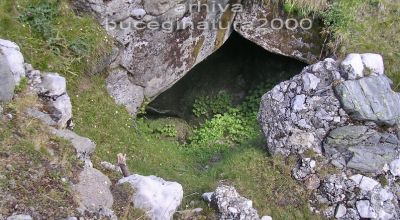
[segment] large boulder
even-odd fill
[[[11,71],[9,65],[5,56],[0,49],[0,102],[3,102],[10,101],[13,97],[15,86],[15,80]]]
[[[338,126],[345,124],[349,117],[341,107],[339,101],[336,97],[333,88],[334,82],[341,79],[337,62],[331,59],[327,59],[323,61],[307,67],[298,75],[287,81],[280,83],[262,97],[258,119],[262,127],[262,130],[266,138],[268,150],[272,153],[277,153],[285,155],[292,153],[301,153],[308,149],[311,149],[322,154],[321,142],[329,131]]]
[[[298,59],[307,63],[314,63],[319,60],[323,49],[323,38],[320,34],[322,30],[322,26],[317,20],[307,19],[299,17],[293,17],[284,12],[277,1],[254,0],[252,1],[243,1],[244,10],[237,15],[235,19],[234,26],[235,30],[244,37],[266,49],[268,51]],[[294,29],[296,23],[297,21],[297,28]],[[301,23],[304,28],[299,27]]]
[[[183,191],[182,187],[179,183],[166,181],[161,178],[154,176],[143,176],[135,174],[124,178],[119,181],[118,184],[129,183],[135,191],[133,198],[133,203],[135,208],[141,209],[145,211],[148,217],[154,220],[167,220],[172,219],[173,215],[181,204],[183,197]]]
[[[196,65],[220,47],[230,35],[232,23],[236,13],[232,8],[235,1],[230,0],[203,1],[200,8],[196,7],[189,1],[168,1],[162,0],[140,1],[111,1],[89,0],[77,0],[73,3],[78,10],[92,12],[107,31],[120,45],[119,55],[113,65],[117,69],[111,69],[111,77],[108,81],[112,96],[120,103],[128,107],[130,113],[135,114],[144,100],[151,100],[170,87]],[[128,74],[129,82],[123,83],[129,85],[119,87],[114,84],[116,76],[120,76],[122,68],[124,74]],[[206,24],[209,28],[201,28],[199,24]],[[144,26],[144,28],[136,28],[138,23],[140,27]],[[209,26],[214,24],[216,28]],[[157,27],[151,29],[149,26]],[[164,24],[163,28],[159,26]]]
[[[20,53],[20,48],[13,42],[6,40],[0,39],[0,49],[1,53],[5,56],[5,59],[8,63],[10,69],[12,73],[16,84],[18,85],[21,79],[21,78],[25,76],[24,62],[24,58],[21,52]]]

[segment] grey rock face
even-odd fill
[[[24,61],[24,59],[19,47],[14,43],[10,41],[6,40],[0,39],[0,52],[5,56],[1,59],[5,59],[9,66],[10,70],[13,75],[16,85],[18,85],[21,79],[21,78],[25,76]]]
[[[40,99],[43,104],[43,108],[59,128],[66,128],[72,126],[72,106],[70,98],[67,93],[66,88],[66,79],[56,73],[41,74],[41,72],[33,69],[31,65],[27,64],[26,63],[25,68],[27,72],[26,74],[30,88],[38,94]],[[49,120],[40,116],[37,112],[31,111],[33,117],[38,116],[46,120],[46,124],[53,126],[53,123]]]
[[[93,168],[86,166],[79,176],[79,182],[75,185],[73,185],[73,190],[76,192],[77,200],[80,206],[80,210],[82,214],[86,211],[90,213],[97,213],[101,212],[107,216],[104,217],[112,217],[113,213],[111,210],[113,203],[113,197],[110,190],[111,182],[108,177],[103,174],[99,171]]]
[[[161,178],[153,176],[143,176],[134,174],[128,177],[122,179],[118,181],[118,184],[129,183],[135,191],[133,198],[133,203],[135,208],[141,209],[145,211],[148,217],[154,220],[167,220],[172,219],[173,214],[175,213],[181,203],[183,196],[183,191],[182,187],[179,183],[166,181]]]
[[[132,115],[136,115],[144,100],[144,91],[143,87],[138,86],[131,82],[128,72],[121,69],[112,71],[107,79],[107,90],[109,94],[113,97],[117,104],[123,105],[127,107],[128,112],[132,114]]]
[[[344,109],[348,112],[353,119],[365,121],[373,121],[382,124],[386,124],[392,126],[400,120],[400,95],[392,90],[388,79],[384,76],[369,76],[371,77],[366,77],[356,80],[345,81],[339,84],[335,89]]]
[[[9,101],[13,98],[15,86],[15,81],[12,73],[9,66],[8,61],[7,61],[5,56],[0,49],[0,102],[4,102]]]
[[[52,128],[51,130],[54,134],[71,142],[77,153],[78,158],[82,160],[83,161],[88,161],[90,160],[90,156],[94,151],[96,147],[95,143],[89,139],[78,135],[75,133],[67,129],[61,130],[54,129]]]
[[[124,83],[120,82],[122,86],[112,84],[113,80],[109,80],[111,89],[111,94],[117,102],[126,105],[131,114],[136,114],[137,107],[141,105],[144,99],[151,100],[170,87],[181,78],[198,63],[205,59],[223,44],[230,35],[235,12],[230,9],[223,11],[218,6],[213,10],[200,10],[190,8],[189,1],[150,0],[146,1],[111,1],[89,0],[75,0],[74,5],[79,10],[93,13],[111,36],[115,38],[120,45],[119,54],[112,65],[117,70],[111,70],[111,76],[116,72],[120,72],[121,67],[129,77],[129,82]],[[138,29],[133,27],[139,22],[146,25],[151,23],[166,24],[167,30]],[[234,1],[222,0],[215,1],[203,1],[201,5],[220,5],[224,7]],[[209,24],[217,24],[215,28],[193,28],[192,24],[197,24],[203,22],[209,22]],[[134,28],[124,28],[120,25],[130,25]]]
[[[39,86],[41,90],[40,93],[45,96],[52,97],[56,96],[60,96],[66,93],[66,78],[62,77],[55,73],[51,73],[53,74],[48,74],[43,76],[41,80],[41,85]]]
[[[319,33],[320,33],[321,27],[316,20],[312,23],[312,28],[307,30],[299,28],[295,30],[290,30],[286,28],[273,28],[271,22],[275,19],[282,19],[284,23],[287,17],[278,11],[280,10],[275,2],[271,1],[256,0],[252,1],[243,1],[242,3],[244,8],[243,12],[240,12],[235,19],[234,26],[235,30],[243,36],[271,52],[295,58],[308,63],[313,63],[319,60],[323,43]],[[276,22],[274,27],[280,26],[279,22]],[[270,22],[265,25],[263,19]],[[305,22],[304,26],[308,26]]]
[[[258,120],[262,126],[262,130],[266,138],[268,150],[272,153],[279,153],[285,155],[292,153],[301,153],[308,149],[321,153],[321,141],[331,129],[346,123],[348,117],[346,113],[341,109],[339,100],[336,97],[332,85],[334,81],[341,79],[339,71],[338,65],[333,59],[326,59],[326,60],[307,67],[298,75],[287,81],[283,82],[276,86],[262,97]]]
[[[238,194],[234,187],[226,186],[222,185],[217,188],[212,197],[211,204],[215,206],[219,214],[219,219],[221,220],[238,219],[242,220],[247,219],[258,220],[260,219],[258,215],[256,210],[252,207],[252,201],[247,199],[243,197]]]
[[[58,125],[61,128],[69,127],[70,122],[72,119],[72,105],[69,96],[66,94],[63,95],[58,97],[54,100],[50,98],[43,98],[44,102],[46,111],[50,113],[50,115],[52,118]]]
[[[334,161],[333,164],[341,168],[346,167],[369,173],[378,173],[382,171],[385,165],[397,158],[400,143],[396,135],[388,133],[381,133],[373,129],[371,129],[365,126],[344,126],[332,130],[327,137],[324,144],[325,155]]]

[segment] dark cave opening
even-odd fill
[[[163,115],[179,117],[191,122],[194,117],[192,110],[193,104],[198,97],[205,96],[218,96],[222,91],[231,94],[234,104],[239,104],[251,90],[255,88],[262,83],[269,83],[274,85],[289,78],[298,73],[306,66],[306,64],[294,59],[271,53],[244,38],[234,31],[225,44],[218,50],[196,66],[180,80],[150,103],[147,109],[148,116]]]

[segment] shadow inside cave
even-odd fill
[[[239,104],[251,90],[255,88],[262,83],[268,83],[274,85],[280,82],[288,79],[294,75],[300,73],[306,64],[294,59],[271,53],[244,38],[234,31],[225,44],[213,54],[197,65],[178,82],[159,96],[149,104],[147,111],[149,116],[159,116],[164,114],[167,116],[178,116],[190,122],[196,119],[192,112],[193,104],[198,97],[205,96],[216,96],[223,91],[233,96],[233,104]]]

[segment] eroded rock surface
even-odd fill
[[[379,132],[366,126],[346,126],[337,128],[331,131],[327,137],[324,144],[325,155],[332,160],[332,163],[340,168],[346,167],[358,170],[362,172],[375,173],[380,173],[384,168],[384,166],[388,164],[399,156],[400,146],[400,142],[395,134]]]
[[[144,99],[149,101],[170,87],[187,73],[193,67],[220,47],[230,35],[235,12],[229,8],[221,11],[220,4],[223,9],[234,4],[236,0],[205,1],[201,4],[215,8],[207,11],[206,7],[195,8],[189,1],[168,1],[162,0],[140,1],[110,1],[88,0],[78,0],[73,3],[79,10],[93,12],[109,34],[116,39],[120,46],[119,54],[113,65],[117,68],[110,70],[109,91],[119,104],[127,106],[130,113],[136,114]],[[145,24],[168,24],[167,28],[152,30],[148,28],[140,29],[134,28],[123,28],[138,23]],[[207,22],[207,25],[216,24],[215,28],[191,28],[201,22]],[[116,82],[122,85],[114,84],[116,78],[122,74],[128,74],[128,78],[124,76],[124,80],[130,78],[128,82]]]
[[[90,214],[95,213],[95,214],[100,213],[100,215],[105,217],[112,218],[114,215],[111,210],[113,203],[113,198],[112,194],[110,190],[111,182],[108,177],[96,169],[86,166],[83,171],[79,175],[79,182],[75,185],[73,185],[73,189],[77,192],[77,199],[80,206],[81,215],[88,211]]]
[[[306,23],[305,19],[302,24],[307,28],[303,29],[299,27],[295,30],[291,30],[285,27],[285,22],[288,22],[288,26],[289,28],[293,27],[293,23],[289,19],[291,18],[280,9],[275,1],[254,0],[256,1],[243,1],[244,11],[238,14],[235,20],[234,26],[236,31],[244,37],[266,49],[268,51],[298,59],[307,63],[314,63],[320,59],[321,51],[322,51],[323,39],[320,35],[321,30],[321,25],[316,21],[309,20]],[[302,18],[296,18],[299,25]],[[281,19],[282,23],[277,20],[274,23],[274,19]],[[312,27],[308,28],[310,25],[310,21]],[[282,25],[284,28],[278,28]]]
[[[262,98],[258,119],[262,127],[263,132],[266,138],[268,150],[272,153],[277,153],[285,155],[292,153],[303,152],[308,149],[311,149],[322,154],[321,142],[330,130],[347,122],[348,116],[345,111],[341,108],[339,100],[336,97],[332,86],[336,80],[340,80],[341,78],[337,62],[331,59],[326,60],[307,67],[298,75],[289,80],[279,84],[266,94]]]

